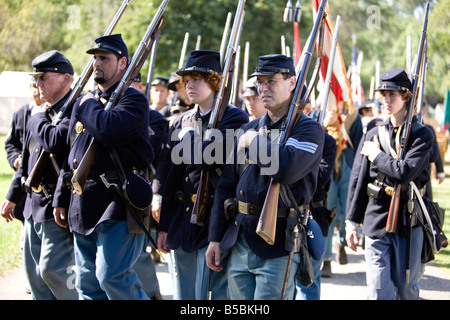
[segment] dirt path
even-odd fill
[[[358,247],[358,252],[354,253],[348,250],[349,263],[345,265],[340,265],[332,260],[332,268],[333,274],[331,278],[323,278],[322,282],[321,295],[322,300],[367,300],[367,291],[365,279],[365,264],[363,251]],[[441,269],[430,264],[425,268],[425,273],[421,282],[420,298],[427,300],[450,300],[450,274]],[[31,295],[26,293],[26,278],[22,267],[21,267],[0,278],[0,300],[31,300]],[[167,269],[167,263],[157,263],[156,268],[163,299],[172,300],[172,284]]]

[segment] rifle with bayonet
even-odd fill
[[[427,65],[427,44],[425,44],[425,51],[424,55],[425,55],[421,72],[421,76],[420,87],[418,98],[417,114],[417,118],[420,123],[423,123],[423,98],[425,86],[426,77]]]
[[[187,32],[186,31],[185,35],[179,60],[178,69],[180,69],[184,66],[184,62],[187,48],[189,36],[189,33]],[[174,93],[174,95],[172,101],[172,106],[176,104],[177,100],[177,96],[178,94],[176,90]]]
[[[149,62],[149,67],[147,75],[147,82],[146,87],[145,94],[148,100],[149,102],[151,98],[150,95],[151,83],[153,79],[153,73],[155,64],[156,54],[157,44],[158,46],[159,34],[158,36],[154,42],[151,52]]]
[[[92,56],[88,63],[85,67],[81,75],[78,79],[69,97],[57,115],[52,122],[52,125],[56,126],[61,122],[73,105],[83,90],[86,84],[92,75],[94,58]],[[54,162],[53,156],[48,151],[43,150],[31,171],[24,184],[24,190],[35,190],[39,188],[41,180],[50,159]],[[124,0],[122,4],[105,32],[104,36],[110,35],[116,26],[122,16],[130,1],[131,0]]]
[[[416,106],[418,94],[419,78],[422,73],[421,70],[424,66],[426,42],[427,38],[427,29],[429,8],[430,4],[427,3],[420,40],[416,64],[414,72],[412,75],[412,94],[408,111],[405,123],[404,132],[401,141],[401,146],[398,158],[399,161],[403,161],[406,153],[406,147],[409,139],[412,123],[412,119]],[[400,202],[401,184],[394,184],[394,189],[391,200],[386,226],[386,232],[391,233],[395,233],[397,229]]]
[[[225,112],[227,106],[229,102],[233,83],[233,69],[239,38],[240,30],[242,29],[245,0],[240,0],[236,12],[226,54],[223,58],[222,78],[219,90],[217,94],[215,104],[211,112],[211,114],[204,136],[204,140],[210,140],[212,135],[212,130],[217,127]],[[203,225],[207,217],[207,212],[209,196],[209,174],[208,170],[201,170],[201,175],[196,194],[194,205],[192,211],[190,222],[199,225]]]
[[[290,247],[288,259],[282,291],[281,299],[285,299],[285,294],[290,276],[290,271],[294,253],[300,252],[301,256],[301,262],[305,267],[297,271],[302,273],[301,279],[299,280],[302,285],[307,287],[313,283],[313,275],[311,258],[307,249],[305,248],[304,243],[306,240],[306,227],[309,217],[308,213],[296,212],[292,208],[290,215],[288,218],[288,230],[293,234],[292,239],[292,243]],[[323,100],[320,113],[317,121],[322,125],[329,93],[331,82],[331,76],[333,69],[334,61],[338,38],[340,23],[340,16],[337,17],[336,27],[327,70],[326,80],[324,84]],[[281,187],[284,187],[290,197],[287,200],[283,199],[284,203],[290,203],[290,207],[295,208],[296,206],[292,194],[286,185]],[[296,221],[296,217],[300,217],[300,222]]]
[[[152,48],[154,42],[158,36],[160,28],[162,24],[165,7],[167,6],[168,0],[164,0],[153,18],[132,59],[125,73],[114,92],[112,94],[105,108],[105,112],[111,110],[115,105],[120,97],[128,88],[131,82],[136,76],[140,70]],[[96,151],[98,142],[92,137],[90,143],[78,167],[74,171],[71,181],[74,188],[74,193],[81,194],[89,173]]]
[[[297,79],[289,110],[287,117],[287,129],[282,132],[280,138],[279,142],[285,144],[302,113],[311,92],[315,85],[317,78],[322,58],[323,31],[323,27],[326,14],[325,9],[326,0],[322,0],[318,10],[315,22],[307,43],[306,48],[303,52],[296,69]],[[280,183],[276,181],[272,178],[269,187],[257,226],[256,233],[264,239],[269,245],[274,245],[277,218],[278,202],[280,191]],[[310,82],[305,94],[302,94],[312,57],[312,49],[316,41],[319,37],[318,50],[318,55],[315,68]]]

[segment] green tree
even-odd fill
[[[31,70],[31,60],[42,52],[50,50],[49,48],[63,50],[68,47],[63,40],[64,34],[59,27],[64,23],[64,7],[59,3],[54,3],[50,1],[44,1],[34,0],[22,2],[1,0],[2,13],[0,24],[1,28],[0,35],[0,50],[1,54],[0,63],[0,70]]]
[[[94,2],[86,0],[0,0],[0,70],[30,71],[32,59],[40,53],[53,49],[60,50],[70,59],[77,73],[81,73],[89,58],[85,51],[93,45],[95,39],[103,34],[124,0],[109,0]],[[351,64],[352,34],[357,34],[357,48],[364,53],[361,77],[367,97],[371,79],[375,72],[376,61],[380,61],[382,71],[398,67],[406,67],[406,39],[409,34],[413,41],[413,55],[417,50],[426,0],[341,0],[328,2],[331,18],[334,23],[337,15],[341,15],[341,27],[339,41],[346,66]],[[197,37],[201,35],[201,49],[219,50],[228,12],[235,13],[238,0],[218,0],[214,1],[194,0],[170,0],[166,10],[158,44],[154,74],[167,76],[177,68],[185,32],[190,34],[187,55],[194,49]],[[293,32],[292,23],[283,23],[283,15],[287,0],[246,0],[244,23],[240,41],[242,65],[245,42],[250,42],[249,73],[258,64],[258,56],[270,53],[281,53],[281,35],[285,36],[287,45],[293,50]],[[434,0],[429,18],[428,37],[428,64],[427,83],[425,93],[426,101],[433,105],[442,100],[450,78],[448,65],[449,55],[448,11],[450,0]],[[122,34],[132,56],[162,0],[132,0],[114,31]],[[303,48],[313,25],[312,1],[302,1],[302,17],[300,25],[301,42]],[[144,64],[142,71],[144,80],[148,69],[148,64]]]

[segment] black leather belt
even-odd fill
[[[182,201],[186,201],[190,202],[195,203],[197,194],[193,194],[188,192],[184,192],[180,190],[176,192],[176,200],[181,202]],[[215,198],[213,197],[215,196],[211,195],[211,199]]]
[[[240,201],[238,201],[238,212],[248,215],[255,215],[259,216],[262,210],[262,207]],[[286,218],[288,217],[290,212],[290,208],[278,208],[277,215],[277,217]],[[298,207],[300,211],[302,211],[306,209],[309,209],[309,205],[302,205]]]

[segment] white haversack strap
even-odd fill
[[[421,195],[419,190],[413,181],[412,180],[409,184],[411,185],[422,209],[422,211],[427,222],[427,224],[429,224],[434,236],[435,231],[428,211],[424,203]],[[433,235],[433,252],[436,253],[438,252],[436,243],[436,239]]]

